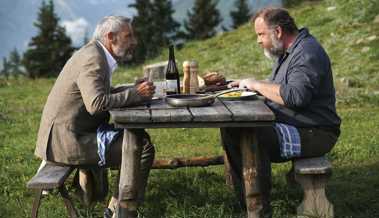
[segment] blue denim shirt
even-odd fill
[[[299,29],[299,33],[295,41],[285,53],[276,63],[273,67],[272,76],[269,78],[273,83],[280,84],[280,93],[285,105],[283,106],[266,99],[266,104],[270,107],[275,114],[277,122],[289,124],[298,127],[335,127],[339,128],[341,121],[337,114],[335,105],[336,99],[330,60],[327,54],[317,40],[310,34],[306,28]]]

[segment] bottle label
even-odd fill
[[[167,80],[167,92],[177,92],[177,81],[175,80]]]

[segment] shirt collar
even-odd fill
[[[117,62],[114,58],[106,48],[101,42],[97,40],[97,41],[101,46],[104,51],[109,68],[111,75],[114,72],[117,67],[118,67]]]
[[[307,28],[301,28],[299,31],[299,32],[293,44],[287,49],[286,53],[291,53],[302,40],[303,39],[308,36],[309,36],[309,32]]]

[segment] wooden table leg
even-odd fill
[[[257,169],[256,158],[255,154],[257,143],[256,136],[253,128],[243,128],[241,134],[241,140],[240,145],[242,157],[243,178],[245,187],[245,193],[248,218],[259,218],[259,213],[262,209],[261,194],[257,186],[256,175],[257,177]]]

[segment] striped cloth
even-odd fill
[[[106,164],[106,160],[105,155],[107,150],[109,150],[108,146],[109,147],[113,141],[115,141],[122,131],[122,129],[118,129],[113,126],[113,125],[107,123],[100,125],[97,129],[97,137],[98,153],[100,160],[98,163],[99,166],[103,166]]]
[[[274,128],[276,130],[278,137],[280,148],[280,153],[282,158],[288,159],[296,157],[299,157],[301,154],[301,145],[300,136],[298,130],[293,126],[287,124],[279,123],[275,123]]]

